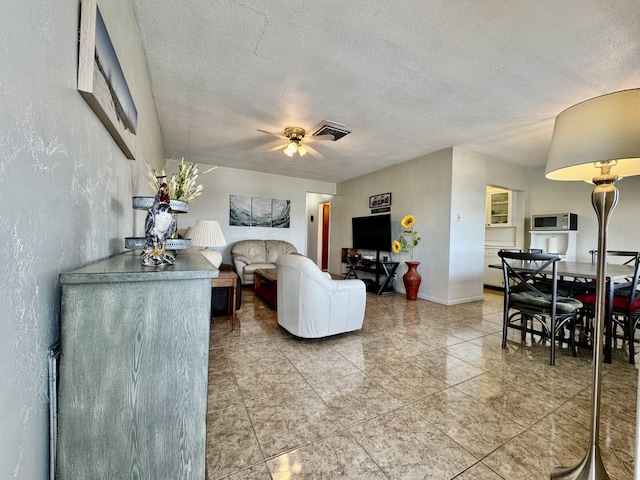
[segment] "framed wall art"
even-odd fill
[[[229,224],[233,226],[269,227],[274,228],[290,228],[290,200],[275,199],[240,195],[230,195]]]
[[[81,5],[80,34],[78,75],[78,90],[107,129],[128,159],[135,159],[135,150],[137,119],[137,111],[122,70],[96,2],[96,0],[82,0]]]
[[[372,213],[377,213],[386,212],[390,211],[391,203],[391,193],[386,193],[374,195],[369,197],[369,208],[372,209]]]

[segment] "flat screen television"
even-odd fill
[[[370,216],[352,218],[353,248],[361,250],[390,251],[392,242],[391,233],[391,214],[383,214]]]

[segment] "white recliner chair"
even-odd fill
[[[284,254],[279,257],[277,263],[277,315],[279,324],[295,336],[307,338],[318,338],[361,329],[363,323],[366,301],[366,290],[364,282],[356,279],[344,280],[334,280],[307,257],[295,254]]]

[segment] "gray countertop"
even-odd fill
[[[213,278],[218,277],[219,271],[205,257],[198,253],[178,253],[175,264],[171,266],[162,266],[150,267],[142,265],[142,259],[139,251],[131,251],[93,263],[72,271],[61,274],[59,278],[61,284],[103,283],[107,282],[140,281],[155,281],[169,279],[182,279]]]

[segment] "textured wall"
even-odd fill
[[[307,254],[307,192],[314,192],[330,195],[335,194],[336,185],[332,183],[309,180],[229,168],[220,167],[198,178],[204,188],[202,196],[190,205],[187,214],[178,216],[178,226],[181,231],[194,224],[199,219],[220,221],[227,243],[227,247],[217,249],[222,253],[224,262],[231,263],[231,245],[238,240],[250,238],[279,239],[288,241],[295,245],[298,251]],[[291,228],[248,227],[229,226],[229,194],[246,195],[291,200]],[[210,161],[215,164],[215,158]],[[207,168],[203,165],[202,170]]]
[[[145,155],[156,156],[162,152],[159,129],[151,96],[145,61],[130,0],[112,0],[101,8],[138,110],[138,162],[127,160],[103,126],[76,90],[79,8],[79,0],[38,1],[27,0],[20,2],[4,2],[0,19],[0,63],[3,67],[0,79],[0,230],[4,237],[0,260],[3,269],[0,284],[4,302],[0,316],[0,479],[47,479],[49,472],[47,366],[47,348],[59,340],[59,273],[122,251],[124,237],[131,235],[134,228],[130,197],[134,194]]]

